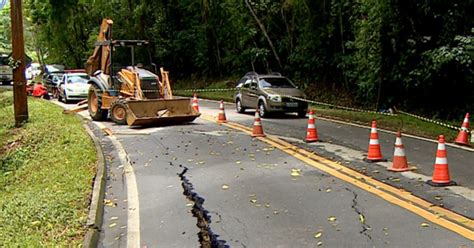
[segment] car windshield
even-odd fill
[[[85,74],[82,74],[78,75],[69,75],[68,78],[68,83],[73,83],[86,84],[88,82],[89,78],[89,76]]]
[[[259,80],[260,87],[265,88],[295,88],[295,87],[288,79],[284,78],[263,78]]]
[[[0,55],[0,66],[7,65],[8,65],[8,57],[6,56]]]

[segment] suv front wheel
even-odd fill
[[[236,102],[236,111],[239,113],[243,113],[245,112],[245,108],[243,107],[240,99],[237,99]]]
[[[261,100],[258,104],[258,111],[261,118],[267,117],[268,115],[265,105]]]

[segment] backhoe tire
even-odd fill
[[[96,85],[92,84],[89,89],[88,96],[87,101],[88,99],[88,110],[92,120],[97,121],[103,121],[107,119],[108,114],[108,110],[104,109],[102,109],[102,93],[100,89]]]
[[[128,107],[126,101],[122,99],[118,99],[112,103],[110,109],[110,116],[111,120],[115,122],[118,125],[123,125],[127,124],[126,119],[127,121],[127,113]]]

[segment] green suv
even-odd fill
[[[278,73],[268,74],[264,75],[253,72],[249,72],[237,82],[236,93],[234,97],[237,112],[242,113],[248,108],[257,109],[261,117],[266,117],[271,112],[296,112],[299,117],[304,117],[307,111],[308,105],[306,102],[294,99],[293,97],[300,98],[306,98],[305,94],[287,78]]]

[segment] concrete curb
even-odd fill
[[[90,136],[94,143],[97,155],[97,166],[96,175],[94,181],[92,195],[90,205],[89,212],[86,224],[88,228],[88,230],[84,238],[83,247],[97,247],[99,239],[101,225],[102,227],[104,208],[104,203],[106,180],[106,176],[105,159],[102,148],[99,141],[90,128],[85,123],[84,126],[89,136]]]

